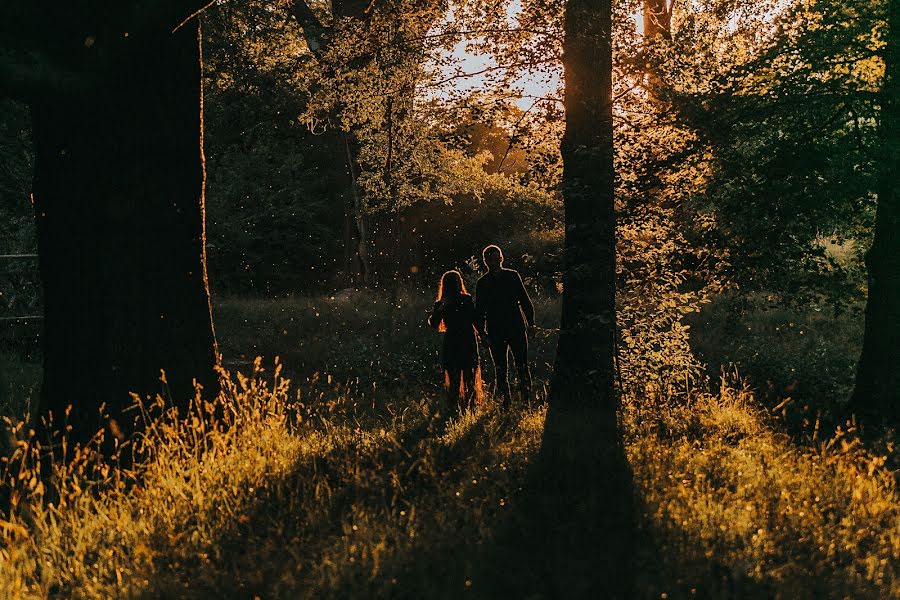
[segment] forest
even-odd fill
[[[314,598],[751,599],[900,598],[900,136],[900,0],[83,0],[79,2],[6,0],[0,6],[0,595],[10,598]]]

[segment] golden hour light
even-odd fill
[[[899,11],[889,0],[197,0],[46,3],[4,0],[0,13],[0,598],[641,600],[900,599],[900,253]]]

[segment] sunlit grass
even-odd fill
[[[148,462],[126,474],[91,451],[72,454],[41,487],[30,447],[21,443],[6,472],[6,482],[17,495],[12,515],[3,523],[0,592],[3,596],[121,597],[144,593],[162,597],[263,595],[316,597],[389,592],[400,584],[437,592],[454,583],[442,569],[430,574],[427,554],[437,561],[443,548],[452,554],[460,541],[489,538],[488,528],[514,491],[524,465],[538,447],[543,411],[503,416],[491,408],[449,419],[427,399],[408,397],[378,408],[360,407],[353,398],[312,382],[293,393],[280,378],[271,386],[261,377],[235,377],[219,401],[180,419],[154,418],[141,445]],[[210,426],[212,413],[218,414],[224,426]],[[463,590],[464,578],[454,582]]]
[[[651,579],[654,587],[674,598],[692,595],[695,589],[703,597],[824,598],[883,598],[900,596],[900,499],[893,473],[883,467],[884,458],[866,450],[854,433],[842,430],[809,447],[797,447],[786,434],[779,433],[748,390],[726,385],[718,395],[696,394],[688,404],[646,405],[632,399],[624,412],[628,456],[634,470],[637,495],[654,542],[646,551],[661,561],[665,568]]]
[[[428,328],[403,334],[431,302],[425,297],[388,309],[359,298],[330,308],[317,298],[232,302],[223,321],[232,327],[231,348],[259,324],[258,343],[272,353],[281,342],[269,334],[286,330],[320,349],[330,344],[338,373],[363,373],[357,378],[299,376],[303,364],[292,362],[293,384],[251,360],[231,375],[217,402],[200,402],[180,420],[161,416],[156,405],[145,406],[149,427],[139,446],[142,461],[127,471],[92,451],[55,450],[57,463],[37,462],[24,425],[17,425],[20,442],[3,472],[13,509],[0,526],[0,597],[75,598],[143,597],[306,598],[404,597],[417,598],[497,597],[504,590],[565,589],[565,581],[542,587],[545,574],[515,567],[523,557],[539,557],[553,548],[509,546],[536,537],[509,535],[530,523],[526,504],[549,492],[537,464],[547,410],[538,404],[500,413],[490,400],[477,412],[447,415],[434,364],[439,338]],[[639,597],[652,598],[882,598],[900,596],[900,502],[893,474],[880,453],[864,446],[852,431],[811,430],[802,444],[784,433],[780,413],[770,415],[750,390],[731,383],[714,394],[698,390],[672,398],[626,398],[620,420],[635,483]],[[384,387],[373,358],[388,362],[399,354],[417,362],[418,375]],[[364,351],[357,348],[396,319],[395,338]],[[535,344],[536,362],[549,362],[551,338]],[[552,326],[555,306],[541,304],[544,322]],[[597,482],[584,479],[584,495],[598,492]],[[323,338],[308,335],[317,323],[326,328]]]
[[[539,452],[545,413],[543,406],[500,414],[492,406],[451,418],[441,414],[439,402],[410,395],[377,407],[362,406],[351,396],[312,381],[292,391],[285,380],[235,376],[218,404],[198,409],[185,419],[156,419],[144,439],[146,463],[128,474],[89,453],[72,454],[41,482],[32,468],[7,470],[7,484],[19,495],[11,517],[1,525],[0,593],[5,597],[122,597],[145,594],[156,597],[454,597],[468,589],[504,516],[515,510],[529,464]],[[728,387],[719,395],[696,394],[690,404],[648,405],[630,399],[622,411],[627,453],[634,473],[640,527],[638,583],[643,597],[732,597],[886,597],[900,593],[900,505],[892,474],[848,432],[829,438],[814,449],[800,449],[772,428],[747,390]],[[211,409],[227,426],[210,427]],[[16,466],[28,449],[22,444],[12,458]]]

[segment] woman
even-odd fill
[[[477,319],[473,299],[467,292],[460,273],[454,269],[445,273],[441,278],[437,296],[432,313],[428,320],[429,325],[444,333],[442,356],[442,364],[445,375],[445,383],[451,408],[457,405],[460,412],[473,406],[475,401],[481,397],[481,383],[477,333],[484,334]]]

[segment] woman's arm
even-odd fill
[[[484,315],[480,312],[474,303],[471,308],[472,321],[475,329],[479,336],[483,339],[487,339]]]
[[[434,304],[432,312],[428,319],[428,325],[438,330],[443,319],[443,302],[439,301]]]

